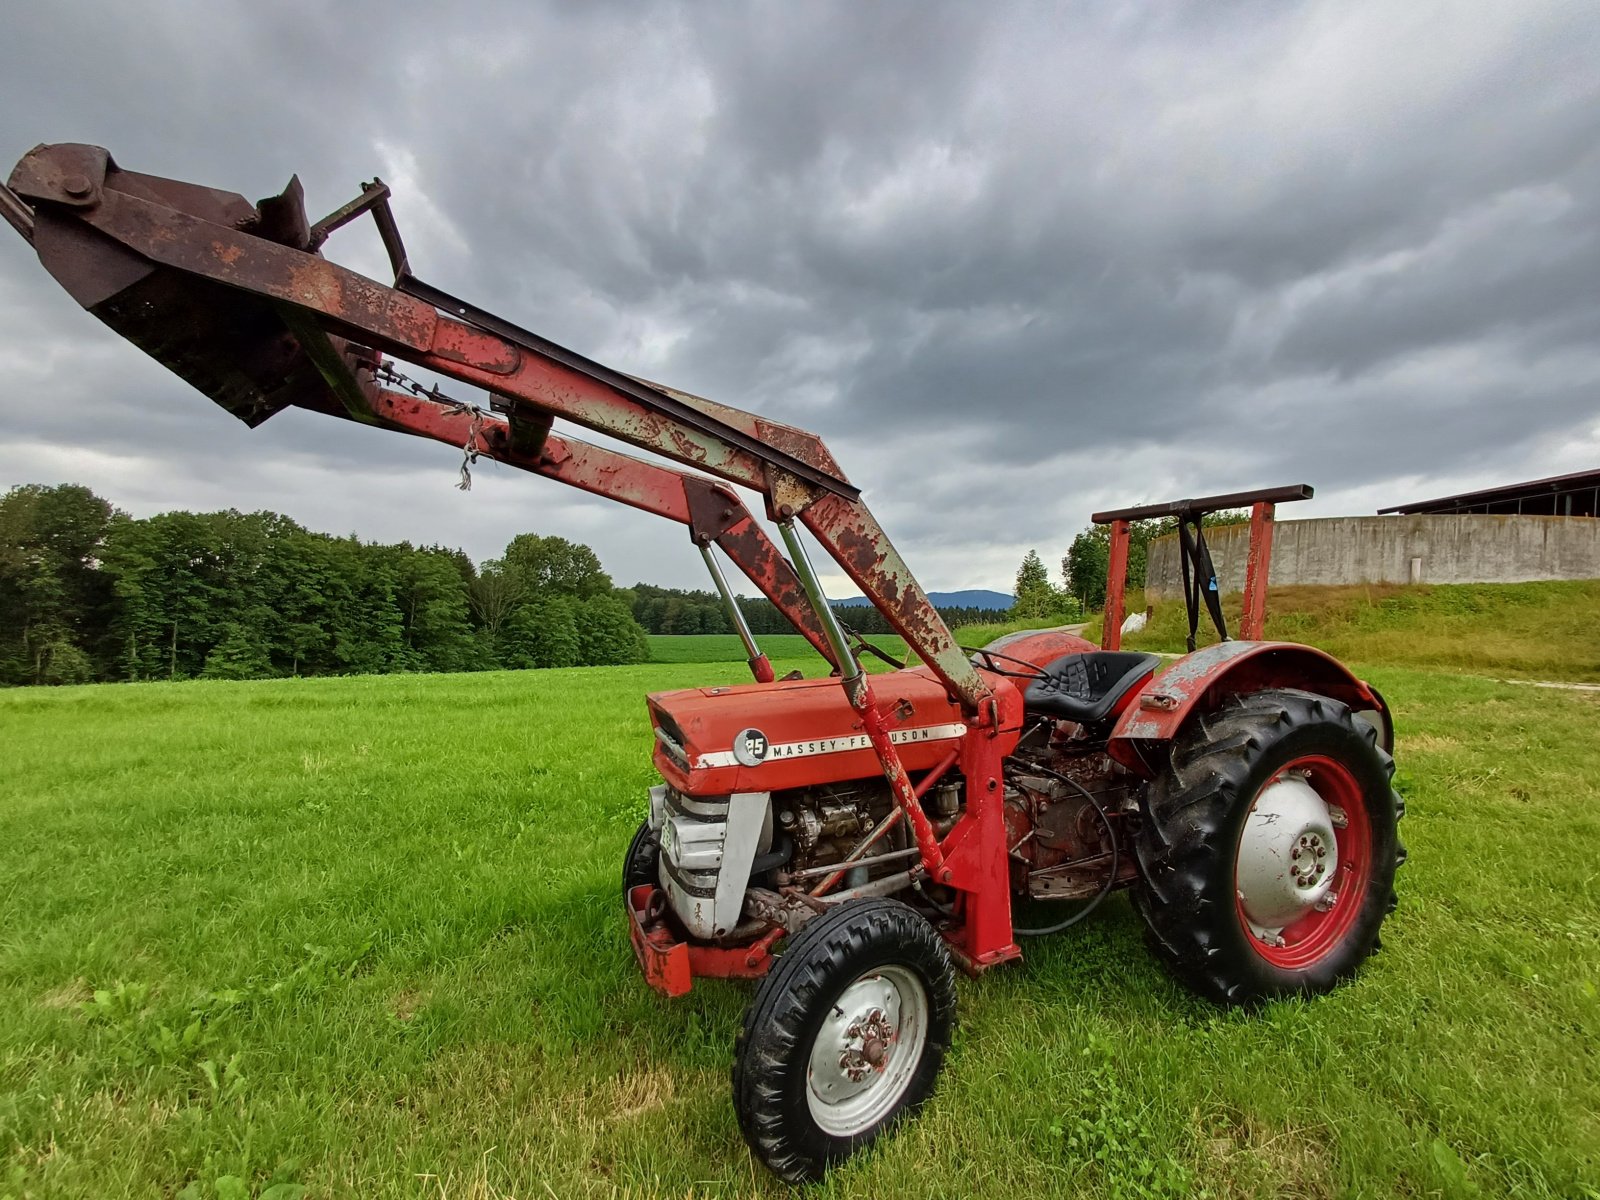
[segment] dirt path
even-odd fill
[[[1587,692],[1600,692],[1600,684],[1571,682],[1545,681],[1514,679],[1494,679],[1495,682],[1541,688]]]

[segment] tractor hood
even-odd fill
[[[772,791],[878,776],[882,770],[857,713],[850,707],[837,677],[652,693],[647,699],[656,736],[654,761],[666,782],[689,795],[724,795],[735,792]],[[952,751],[969,728],[960,708],[927,667],[872,676],[872,688],[908,772],[932,768]],[[1003,752],[1010,753],[1020,734],[1022,703],[1019,691],[1004,677],[980,671],[996,698]]]

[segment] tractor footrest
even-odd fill
[[[646,981],[654,989],[672,998],[689,993],[694,977],[725,978],[759,978],[767,973],[774,961],[764,939],[744,946],[710,946],[682,940],[666,919],[666,895],[659,888],[645,885],[632,888],[626,895],[630,937],[636,957]]]

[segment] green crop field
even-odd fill
[[[0,693],[0,1197],[498,1197],[783,1195],[740,1142],[727,1090],[731,1048],[748,987],[706,982],[678,1002],[656,997],[638,978],[624,934],[617,867],[652,780],[643,691],[741,679],[738,662],[475,675],[123,685]],[[816,1196],[1440,1196],[1599,1197],[1600,1186],[1600,696],[1388,667],[1370,673],[1396,706],[1409,861],[1383,949],[1357,982],[1313,1003],[1276,1003],[1257,1013],[1217,1011],[1169,982],[1143,948],[1137,916],[1120,896],[1079,929],[1029,946],[1026,961],[960,985],[961,1027],[940,1088],[923,1117],[816,1188]]]
[[[691,634],[687,635],[648,635],[652,661],[659,663],[745,663],[745,650],[738,636],[733,634]],[[823,660],[813,652],[808,642],[799,634],[768,634],[758,638],[759,647],[773,659],[794,659],[808,670],[818,669]],[[904,644],[898,637],[870,638],[875,644],[892,654],[904,653]]]
[[[693,634],[689,635],[648,635],[652,660],[659,663],[745,663],[745,651],[742,643],[736,634]],[[781,659],[794,659],[789,665],[811,672],[819,669],[823,661],[800,634],[764,634],[756,639],[760,649],[775,662]],[[960,627],[952,631],[958,643],[967,646],[981,646],[1007,633],[1032,627],[1030,623],[1001,623]],[[905,659],[906,643],[895,635],[873,634],[866,639],[889,655]],[[868,655],[864,663],[871,670],[890,669]]]

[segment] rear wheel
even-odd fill
[[[1404,855],[1395,824],[1404,808],[1391,786],[1394,762],[1377,744],[1376,731],[1335,700],[1299,691],[1277,690],[1236,698],[1196,724],[1173,748],[1170,766],[1146,791],[1144,821],[1136,843],[1144,880],[1135,897],[1157,951],[1179,978],[1205,996],[1227,1003],[1245,1003],[1277,996],[1321,993],[1353,974],[1378,945],[1379,927],[1394,905],[1393,876]]]
[[[779,1178],[795,1183],[820,1178],[828,1167],[862,1148],[922,1104],[931,1094],[953,1031],[955,1015],[954,974],[945,944],[929,923],[905,904],[885,898],[850,901],[813,920],[797,935],[757,991],[737,1039],[733,1075],[734,1102],[742,1132],[753,1150]]]

